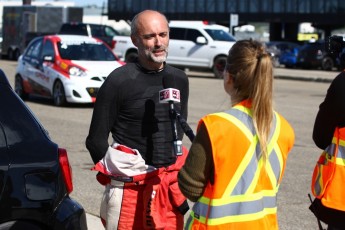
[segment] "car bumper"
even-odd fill
[[[81,205],[77,202],[69,197],[66,197],[59,205],[57,209],[54,214],[53,220],[50,222],[54,222],[52,224],[52,229],[57,230],[87,230],[87,224],[85,211]]]
[[[66,100],[70,103],[94,103],[99,89],[103,83],[105,79],[93,80],[92,79],[85,77],[73,77],[65,82],[65,86]]]

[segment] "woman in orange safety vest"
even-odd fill
[[[239,229],[243,230],[248,229],[278,229],[277,216],[277,193],[283,174],[287,157],[294,143],[294,131],[287,121],[279,114],[273,110],[272,103],[273,79],[273,69],[270,56],[261,43],[251,40],[243,40],[235,43],[229,52],[224,77],[224,90],[230,95],[232,107],[226,111],[207,115],[200,120],[197,134],[185,163],[178,175],[178,181],[180,189],[185,196],[192,201],[196,202],[190,216],[185,225],[185,229]]]
[[[345,230],[345,194],[344,190],[345,174],[345,87],[345,72],[343,71],[334,78],[327,91],[326,97],[320,105],[315,121],[313,131],[313,139],[315,143],[319,148],[324,150],[318,162],[316,169],[313,174],[312,181],[312,193],[316,198],[310,208],[318,219],[328,224],[327,230]],[[345,61],[343,55],[341,61]]]

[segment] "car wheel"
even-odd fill
[[[28,98],[28,94],[24,91],[23,82],[23,80],[20,75],[16,75],[15,78],[15,83],[14,87],[15,91],[19,97],[23,99],[24,100]]]
[[[328,57],[325,57],[322,61],[322,66],[321,66],[323,70],[332,70],[334,66],[334,60],[333,62],[332,58]]]
[[[135,51],[133,51],[131,52],[126,55],[125,62],[129,63],[131,62],[135,62],[137,60],[138,56],[137,52]]]
[[[213,69],[213,73],[214,73],[216,78],[223,78],[223,76],[225,68],[226,62],[227,60],[225,56],[220,56],[222,57],[217,57],[214,62]]]
[[[64,87],[61,81],[60,82],[59,80],[55,82],[53,89],[53,96],[54,104],[57,106],[62,106],[66,104],[66,97]]]

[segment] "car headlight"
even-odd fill
[[[77,76],[81,77],[86,76],[86,72],[79,68],[74,66],[74,67],[69,68],[69,74],[72,76]]]

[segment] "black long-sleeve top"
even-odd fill
[[[88,135],[86,139],[86,146],[90,153],[94,164],[103,158],[109,146],[109,134],[111,133],[113,140],[117,143],[125,145],[135,149],[138,149],[147,164],[157,167],[167,166],[175,163],[176,158],[172,147],[173,135],[169,113],[169,104],[165,104],[159,103],[159,91],[163,89],[163,77],[174,78],[174,86],[169,87],[180,90],[181,103],[175,103],[175,110],[180,113],[181,117],[187,120],[188,108],[189,82],[185,73],[181,70],[170,66],[166,64],[163,70],[159,71],[149,71],[144,69],[136,63],[129,63],[116,69],[110,74],[102,85],[97,95],[90,127]],[[182,140],[184,133],[177,122],[178,134],[178,139]]]
[[[319,148],[324,149],[330,144],[336,127],[345,127],[345,72],[341,72],[332,82],[329,87],[324,101],[320,104],[319,108],[314,125],[313,134],[313,139],[315,143]]]

